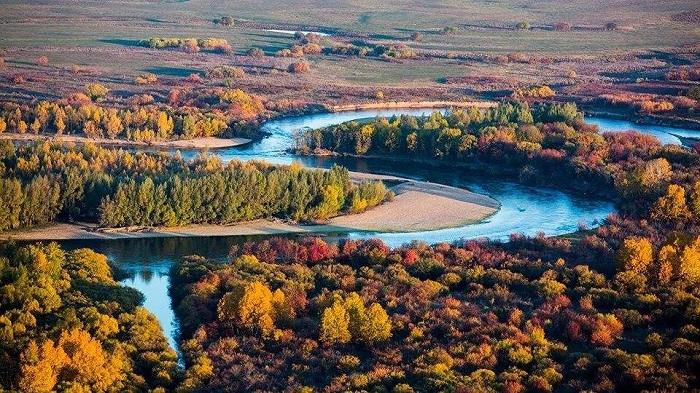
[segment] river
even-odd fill
[[[271,135],[258,142],[239,147],[219,149],[211,152],[226,160],[264,160],[278,165],[298,161],[309,167],[328,168],[335,164],[340,164],[353,171],[396,175],[461,187],[492,196],[502,204],[501,209],[484,222],[456,228],[408,233],[366,233],[330,234],[330,238],[343,237],[357,238],[376,237],[392,246],[397,246],[417,239],[430,243],[482,237],[504,240],[512,233],[559,235],[574,231],[580,226],[594,226],[615,210],[612,202],[575,196],[555,189],[530,187],[507,181],[485,179],[474,174],[383,161],[332,157],[300,157],[287,152],[294,142],[294,133],[304,128],[318,128],[355,119],[402,114],[421,115],[431,112],[425,109],[391,109],[333,113],[321,113],[273,120],[262,126]],[[89,247],[107,255],[112,262],[128,273],[129,278],[122,280],[123,284],[139,290],[145,295],[145,307],[157,316],[171,344],[176,348],[177,324],[168,294],[170,266],[182,256],[194,254],[224,260],[231,245],[262,238],[266,236],[240,236],[234,237],[159,238],[113,240],[67,241],[61,242],[65,248]],[[660,126],[641,126],[627,121],[598,118],[587,118],[588,122],[599,125],[602,131],[618,132],[633,129],[655,136],[665,143],[681,144],[670,132],[680,135],[699,136],[700,132]],[[183,152],[183,157],[193,157],[197,152]]]

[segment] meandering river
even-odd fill
[[[614,210],[613,204],[608,201],[578,197],[553,189],[529,187],[511,182],[485,179],[474,174],[383,161],[336,157],[299,157],[288,152],[294,141],[294,133],[305,128],[318,128],[356,119],[403,114],[420,115],[430,113],[428,109],[391,109],[333,113],[321,113],[273,120],[262,126],[271,136],[250,145],[211,151],[225,160],[264,160],[278,165],[298,161],[309,167],[328,168],[335,164],[342,165],[353,171],[396,175],[467,188],[473,191],[490,195],[501,203],[501,209],[487,220],[480,223],[456,228],[408,233],[371,233],[361,232],[329,236],[354,238],[377,237],[394,247],[416,239],[431,243],[485,237],[504,240],[512,233],[559,235],[574,231],[580,226],[594,226]],[[196,254],[218,259],[225,258],[231,245],[262,238],[266,236],[233,237],[158,238],[110,240],[68,241],[61,242],[66,248],[89,247],[107,255],[113,262],[130,275],[123,283],[139,290],[145,294],[145,306],[158,317],[171,344],[176,347],[177,326],[167,289],[169,285],[169,268],[182,256]],[[587,118],[588,122],[599,125],[602,131],[622,131],[633,129],[655,136],[665,143],[680,144],[679,139],[669,134],[700,136],[699,131],[657,126],[641,126],[627,121],[598,118]],[[182,152],[185,157],[195,156],[195,151]]]

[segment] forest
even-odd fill
[[[12,243],[2,243],[0,250],[0,391],[38,392],[141,391],[162,392],[173,387],[180,379],[176,353],[169,345],[155,316],[142,307],[143,295],[137,290],[120,285],[115,279],[115,273],[109,265],[105,256],[88,249],[82,249],[66,252],[56,244],[22,246]]]
[[[415,139],[398,138],[394,152],[418,151],[424,160],[475,158],[507,167],[526,164],[528,177],[540,171],[542,177],[561,171],[569,174],[556,180],[594,184],[605,178],[621,209],[597,228],[562,237],[512,235],[509,242],[476,240],[428,245],[418,241],[393,249],[378,240],[343,240],[333,244],[316,237],[299,240],[276,238],[232,247],[225,265],[196,256],[186,257],[173,267],[171,292],[182,327],[182,343],[187,366],[181,386],[194,391],[359,391],[394,392],[441,391],[567,392],[590,391],[692,391],[700,387],[696,372],[700,350],[700,154],[634,133],[602,134],[581,122],[575,107],[548,105],[530,110],[521,104],[508,104],[482,115],[459,112],[425,118],[404,117],[349,124],[304,133],[309,149],[330,148],[353,154],[391,153],[386,135],[415,135]],[[454,139],[474,137],[474,146],[461,152],[439,137],[450,129]]]
[[[173,89],[168,94],[168,105],[156,105],[151,95],[135,95],[130,98],[131,102],[124,108],[99,102],[108,94],[108,89],[99,84],[88,84],[84,92],[76,93],[64,100],[50,101],[40,101],[33,105],[4,102],[0,104],[0,133],[9,132],[20,134],[51,135],[80,135],[90,138],[104,138],[146,142],[203,137],[244,137],[255,139],[262,137],[255,121],[265,110],[262,100],[239,89],[216,89],[206,92],[200,92],[191,97],[179,89]],[[214,108],[205,109],[186,105],[188,100],[199,100],[214,104]]]
[[[259,218],[277,218],[298,221],[321,220],[345,213],[357,213],[390,199],[393,194],[380,182],[352,182],[346,169],[337,166],[328,171],[304,169],[298,165],[275,166],[259,162],[230,162],[226,164],[216,157],[201,155],[191,160],[184,160],[177,154],[136,152],[103,148],[89,144],[78,147],[47,142],[22,145],[15,145],[8,141],[0,141],[0,231],[32,227],[57,222],[85,221],[97,223],[103,227],[154,226],[175,226],[191,224],[227,224]]]

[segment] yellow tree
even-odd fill
[[[360,335],[357,339],[368,344],[372,344],[388,340],[391,336],[391,322],[387,313],[378,303],[372,303],[367,309],[365,319],[364,317]]]
[[[347,311],[341,302],[335,301],[332,306],[326,308],[322,315],[320,329],[320,340],[326,343],[332,344],[339,343],[346,343],[350,341],[351,337],[349,329],[350,318]]]
[[[659,253],[659,265],[665,268],[659,273],[660,278],[668,279],[670,275],[673,278],[683,280],[690,284],[695,284],[700,282],[700,236],[691,237],[674,234],[669,237],[667,244],[663,246]],[[661,272],[665,272],[662,278]],[[670,270],[672,274],[667,273]]]
[[[640,274],[646,274],[647,270],[653,259],[653,248],[649,239],[641,237],[629,237],[624,239],[617,256],[620,270],[627,271],[633,271]]]
[[[696,217],[700,217],[700,181],[696,181],[693,185],[690,192],[690,210]],[[2,127],[0,124],[0,132],[2,132]]]
[[[274,318],[273,295],[269,288],[263,283],[256,281],[237,288],[223,296],[218,305],[218,316],[221,321],[229,321],[238,326],[266,334],[271,332],[274,327]]]
[[[157,134],[159,138],[165,139],[169,138],[172,133],[174,128],[174,124],[173,120],[166,112],[160,111],[158,115],[156,126],[157,130]]]
[[[30,393],[49,392],[53,391],[58,381],[58,377],[62,368],[69,360],[65,352],[59,347],[55,347],[53,341],[47,339],[43,344],[39,345],[33,341],[29,344],[20,357],[21,365],[21,375],[19,381],[19,386],[21,391]]]
[[[64,131],[66,127],[65,118],[66,120],[66,115],[64,111],[59,108],[55,111],[54,116],[54,126],[56,134],[61,135]]]
[[[653,206],[651,212],[651,217],[654,219],[668,221],[681,219],[690,216],[690,211],[687,205],[684,187],[674,184],[668,186],[666,193],[657,200]]]
[[[109,138],[116,138],[121,132],[123,128],[121,119],[118,114],[116,109],[109,109],[106,115],[103,119],[104,127],[106,131]]]

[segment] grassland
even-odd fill
[[[594,99],[593,90],[630,92],[635,89],[620,84],[635,82],[634,74],[661,81],[665,71],[675,66],[699,63],[700,25],[677,16],[700,12],[700,6],[693,0],[654,1],[592,0],[565,3],[548,0],[443,1],[287,0],[281,2],[239,1],[60,1],[0,1],[0,56],[5,58],[5,67],[0,69],[0,98],[23,101],[39,98],[61,98],[91,82],[104,83],[116,96],[147,93],[161,101],[191,73],[202,74],[220,64],[241,66],[248,74],[232,84],[271,99],[302,99],[316,103],[350,103],[371,101],[380,89],[391,100],[442,100],[508,96],[513,89],[546,83],[568,97]],[[404,44],[422,54],[415,60],[384,61],[380,59],[321,55],[306,56],[313,70],[303,76],[286,73],[287,66],[296,59],[273,57],[276,52],[295,44],[294,36],[267,29],[314,30],[330,33],[336,43],[351,43],[358,39],[374,44]],[[223,37],[234,47],[231,55],[204,53],[188,54],[176,49],[158,50],[138,46],[139,40],[155,37]],[[134,77],[146,72],[158,75],[161,81],[153,86],[135,86]],[[227,15],[235,18],[235,26],[223,26],[212,21]],[[268,56],[259,59],[245,55],[250,48],[261,48]],[[503,57],[517,53],[526,60],[498,61]],[[75,75],[69,71],[77,65],[92,71]],[[515,24],[527,20],[531,30],[517,30]],[[37,57],[47,56],[49,66],[36,66]],[[670,87],[664,84],[649,88],[655,94]],[[10,81],[20,73],[26,82],[19,85]],[[457,28],[451,35],[441,33],[446,26]],[[205,86],[220,86],[224,81],[207,81]],[[557,23],[567,25],[565,31],[553,28]],[[421,40],[409,39],[412,33],[420,33]],[[675,86],[681,94],[689,85]]]

